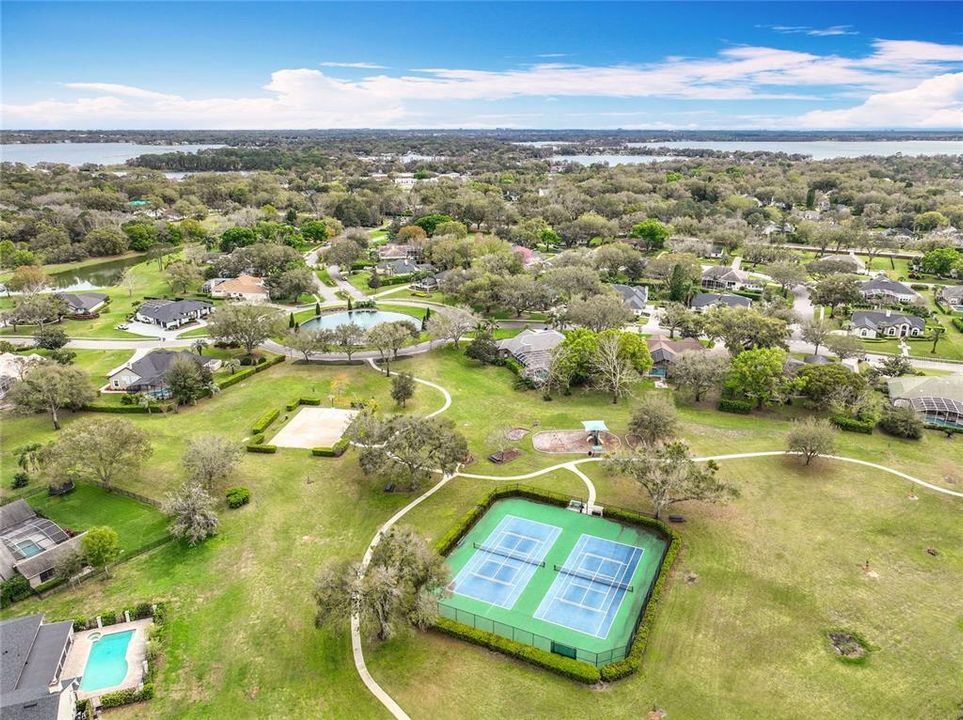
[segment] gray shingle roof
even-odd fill
[[[15,567],[20,574],[29,579],[40,575],[44,572],[55,568],[62,559],[80,550],[83,534],[72,537],[44,551],[18,562]]]
[[[167,384],[163,377],[177,358],[188,359],[200,365],[204,363],[205,359],[188,351],[156,350],[135,361],[130,365],[130,369],[142,379],[137,385],[147,385],[155,387],[162,387]]]
[[[711,278],[717,280],[735,282],[748,282],[748,277],[747,273],[729,266],[710,266],[703,271],[702,276],[705,279]]]
[[[648,298],[648,288],[645,286],[632,286],[621,284],[613,284],[612,286],[622,297],[625,304],[634,310],[643,310]]]
[[[10,528],[36,516],[36,512],[24,499],[19,499],[0,507],[0,531]]]
[[[137,313],[146,317],[165,323],[171,322],[187,316],[191,313],[200,310],[213,308],[212,304],[206,302],[193,300],[180,300],[176,301],[164,300],[150,300],[145,302],[137,308]]]
[[[959,302],[963,302],[963,285],[959,285],[955,286],[945,286],[940,292],[941,297],[948,301]]]
[[[729,307],[751,307],[751,299],[739,295],[708,293],[700,293],[693,298],[691,305],[692,308],[701,308],[713,305],[725,305]]]
[[[917,295],[917,293],[909,287],[901,283],[882,276],[879,276],[861,284],[860,290],[864,295],[871,294]]]
[[[908,323],[911,328],[916,328],[920,330],[925,330],[925,321],[921,318],[915,316],[892,313],[889,315],[882,311],[855,311],[852,316],[852,323],[857,328],[865,328],[876,330],[901,324]]]
[[[55,297],[62,299],[73,311],[87,312],[107,301],[108,295],[101,293],[55,293]]]
[[[52,720],[57,719],[61,693],[51,693],[48,685],[59,677],[60,662],[72,630],[72,621],[44,624],[41,613],[0,622],[0,708],[0,715],[5,720]]]

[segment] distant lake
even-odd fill
[[[50,274],[51,283],[56,290],[68,292],[84,292],[97,289],[109,288],[117,285],[125,269],[134,265],[145,262],[145,256],[131,256],[131,257],[107,261],[57,273]]]
[[[599,163],[603,163],[611,165],[632,164],[648,164],[685,159],[675,156],[641,155],[623,155],[601,154],[599,155],[573,155],[565,156],[557,155],[550,158],[552,162],[572,162],[587,166]]]
[[[0,145],[0,162],[18,162],[33,166],[41,162],[64,163],[75,166],[91,163],[106,165],[122,164],[128,160],[143,154],[159,154],[171,152],[196,152],[203,149],[223,147],[223,145],[199,144],[167,145],[151,145],[128,143],[26,143]]]
[[[775,152],[809,155],[815,160],[869,156],[889,156],[900,154],[911,156],[928,156],[946,154],[963,154],[963,141],[941,140],[919,140],[889,141],[874,141],[674,141],[643,143],[626,143],[630,147],[663,147],[671,149],[704,149],[720,151]]]

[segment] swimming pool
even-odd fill
[[[126,660],[127,648],[135,630],[127,631],[103,635],[100,639],[93,641],[84,671],[81,683],[81,690],[88,691],[94,691],[115,686],[121,684],[127,675],[128,667]]]

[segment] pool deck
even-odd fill
[[[113,686],[92,691],[78,690],[77,696],[79,700],[98,697],[107,693],[139,686],[143,680],[143,663],[146,657],[147,629],[153,622],[152,617],[74,633],[73,645],[70,650],[63,669],[63,677],[70,678],[80,677],[83,673],[92,647],[91,636],[113,634],[131,630],[135,631],[127,647],[126,660],[128,668],[127,674],[122,682]]]

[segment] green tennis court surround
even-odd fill
[[[439,601],[439,612],[445,618],[553,653],[600,666],[623,659],[628,653],[637,627],[668,546],[668,539],[655,530],[579,513],[527,499],[513,498],[497,500],[453,548],[447,560],[452,573],[451,593]]]

